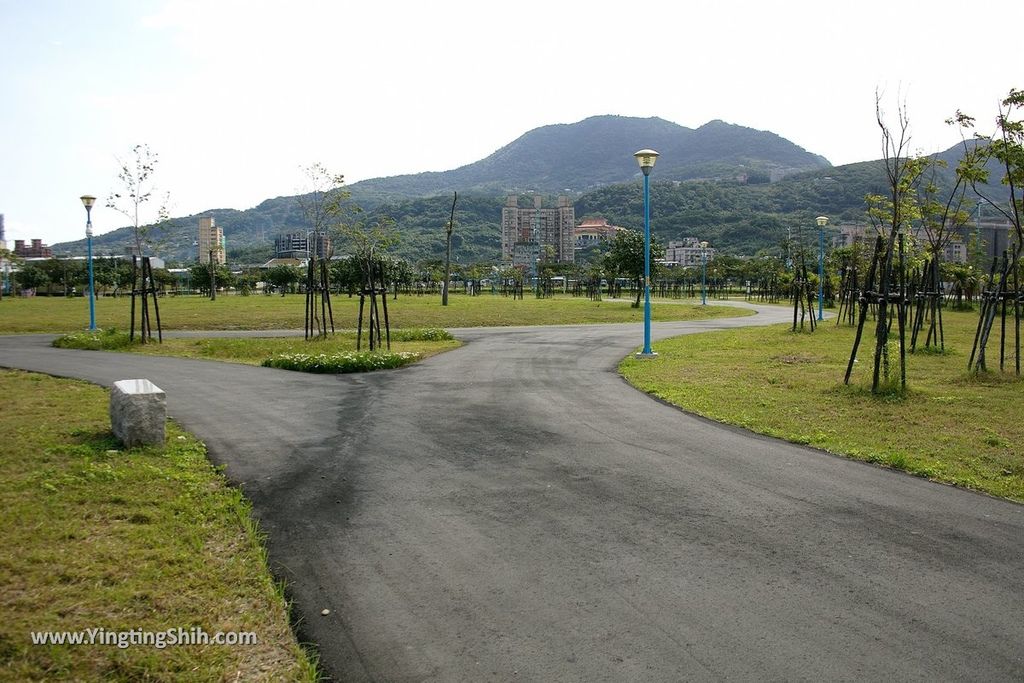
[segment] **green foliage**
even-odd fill
[[[227,261],[232,264],[237,263],[252,265],[256,265],[265,263],[275,256],[273,242],[267,241],[260,243],[251,243],[244,245],[234,245],[230,242],[228,243],[227,256]]]
[[[44,269],[38,266],[32,265],[26,265],[13,274],[13,278],[21,290],[36,290],[44,286],[50,282],[49,277]]]
[[[302,280],[303,274],[301,268],[284,265],[277,265],[266,271],[265,280],[277,290],[283,294],[294,285]]]
[[[190,269],[190,279],[192,287],[202,292],[209,292],[210,286],[210,266],[207,264],[195,264]],[[235,280],[234,276],[226,265],[216,264],[215,271],[216,285],[218,289],[223,289],[235,286]]]
[[[446,341],[454,339],[453,334],[442,328],[406,328],[406,329],[391,330],[391,339],[394,341]]]
[[[1024,91],[1012,89],[1001,103],[996,121],[996,132],[991,135],[975,134],[975,139],[970,142],[964,140],[962,157],[956,169],[958,177],[968,184],[1015,228],[1016,240],[1015,253],[1019,254],[1024,244],[1024,120],[1015,117],[1024,106]],[[1001,185],[1010,196],[1005,208],[995,199],[988,183],[993,175],[998,176]],[[950,121],[965,130],[974,130],[975,119],[958,111],[956,117]]]
[[[419,354],[410,352],[368,351],[362,352],[310,353],[296,353],[278,354],[263,361],[261,366],[305,372],[330,374],[366,372],[384,369],[393,369],[414,362],[420,358]]]
[[[637,287],[637,303],[639,303],[640,291],[643,281],[645,261],[645,240],[642,232],[631,230],[622,230],[617,233],[611,244],[609,251],[605,254],[603,264],[606,272],[612,277],[625,277],[635,280]],[[656,277],[656,260],[664,256],[664,248],[652,240],[650,247],[650,272],[652,279]]]
[[[85,331],[60,336],[53,341],[52,345],[58,348],[92,350],[116,350],[125,348],[133,344],[127,332],[118,332],[114,327],[105,330]]]

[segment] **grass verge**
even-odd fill
[[[328,354],[324,353],[314,354],[307,353],[275,355],[264,360],[260,365],[267,367],[322,374],[336,374],[366,372],[384,369],[395,369],[419,360],[419,355],[410,352],[370,351],[355,352],[351,351]]]
[[[392,324],[406,328],[502,326],[592,323],[639,322],[644,318],[642,308],[633,309],[628,301],[600,301],[562,296],[546,299],[526,298],[518,301],[507,297],[485,294],[480,296],[452,295],[449,307],[442,307],[438,296],[402,296],[387,303]],[[246,296],[224,295],[214,301],[198,296],[166,297],[159,301],[162,326],[166,330],[303,329],[305,296]],[[42,297],[27,298],[5,297],[0,303],[0,334],[19,333],[63,333],[82,329],[88,321],[88,304],[84,298]],[[750,311],[722,306],[704,306],[675,301],[661,305],[656,301],[651,315],[654,321],[687,320],[748,315]],[[97,325],[104,329],[128,330],[130,325],[130,299],[105,297],[96,302]],[[331,298],[336,328],[355,328],[358,315],[358,299],[342,295]]]
[[[161,344],[133,345],[122,350],[149,355],[161,355],[215,360],[256,365],[262,365],[267,359],[284,356],[352,354],[355,348],[355,333],[341,333],[325,339],[306,341],[300,337],[256,338],[168,338]],[[394,354],[409,354],[420,360],[458,347],[462,344],[454,339],[440,340],[423,340],[415,339],[408,341],[393,339],[391,349]],[[362,348],[366,348],[366,339]]]
[[[938,481],[1024,502],[1024,422],[1020,418],[1020,401],[1024,382],[1014,376],[995,373],[973,376],[965,372],[978,314],[946,312],[946,353],[908,353],[908,391],[875,396],[870,393],[873,335],[866,330],[850,386],[842,384],[855,329],[826,322],[813,333],[792,333],[787,326],[741,329],[686,336],[659,342],[656,360],[625,359],[619,367],[624,377],[638,388],[696,414],[772,436],[883,465]]]
[[[285,600],[269,574],[264,550],[245,499],[208,462],[203,444],[169,423],[167,448],[122,450],[109,431],[108,394],[100,388],[81,382],[15,371],[0,371],[0,392],[10,398],[0,416],[0,546],[0,676],[6,680],[177,680],[218,681],[222,680],[315,681],[315,667],[290,630]],[[205,632],[254,632],[256,645],[192,645],[171,647],[98,645],[32,645],[31,631],[73,632],[92,628],[113,632],[201,628]]]

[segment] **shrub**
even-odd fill
[[[455,338],[446,330],[441,328],[410,328],[408,329],[399,329],[391,331],[391,339],[398,341],[447,341]]]
[[[418,360],[421,355],[411,352],[374,351],[376,352],[346,352],[311,354],[305,353],[289,353],[277,354],[263,361],[261,366],[315,373],[344,373],[363,372],[400,367]]]
[[[118,331],[113,328],[105,330],[87,331],[69,334],[59,337],[52,342],[53,346],[60,348],[92,350],[112,350],[124,348],[132,344],[128,333]]]

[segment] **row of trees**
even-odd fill
[[[76,260],[52,258],[44,261],[17,264],[17,270],[12,273],[12,282],[14,289],[19,291],[32,290],[39,294],[68,296],[87,291],[88,285],[87,263],[83,260]],[[97,295],[117,295],[127,290],[131,286],[132,269],[131,262],[119,259],[101,257],[93,260],[94,279]],[[160,288],[173,287],[177,280],[174,275],[165,269],[155,269],[153,273],[155,284]]]

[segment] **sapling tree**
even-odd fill
[[[152,151],[147,144],[133,146],[130,159],[124,160],[117,158],[120,168],[118,176],[119,188],[108,195],[105,206],[120,213],[129,219],[136,256],[144,257],[146,248],[151,246],[157,231],[163,231],[169,218],[168,204],[169,200],[169,193],[165,193],[161,202],[154,212],[147,211],[158,189],[154,186],[153,178],[159,159],[158,154]]]
[[[997,273],[995,261],[990,269],[988,301],[983,301],[982,312],[968,368],[974,372],[986,370],[986,348],[997,309],[1002,304],[1003,316],[1003,330],[1000,363],[1002,367],[1005,354],[1005,318],[1007,305],[1012,298],[1013,306],[1016,374],[1020,375],[1020,328],[1021,312],[1020,259],[1024,245],[1024,122],[1019,113],[1024,106],[1024,90],[1011,89],[998,108],[994,134],[977,134],[975,118],[960,111],[948,122],[960,126],[963,133],[963,156],[957,168],[957,175],[970,185],[974,192],[985,201],[1012,226],[1015,239],[1007,248],[1001,269]],[[989,187],[991,166],[999,167],[1001,185],[1007,189],[1008,202],[997,201]],[[974,132],[974,136],[968,140],[967,134]]]
[[[864,286],[864,293],[871,293],[877,306],[873,362],[872,393],[878,393],[882,387],[883,377],[886,384],[890,382],[890,357],[889,338],[893,308],[899,320],[898,354],[900,370],[900,387],[905,389],[905,312],[903,304],[892,290],[893,284],[894,259],[898,256],[902,260],[901,236],[908,233],[912,220],[917,217],[916,196],[915,189],[925,166],[923,159],[910,156],[910,123],[905,103],[898,104],[896,126],[889,125],[882,107],[880,93],[876,93],[876,120],[882,136],[883,157],[887,194],[868,196],[868,212],[878,233],[875,255]],[[858,326],[844,381],[848,385],[857,353],[870,303],[866,297],[861,297]]]
[[[940,289],[943,258],[946,248],[961,235],[959,231],[969,220],[969,213],[965,208],[967,183],[958,175],[952,189],[945,193],[940,190],[937,177],[939,170],[948,166],[945,161],[934,156],[924,160],[921,181],[917,187],[916,208],[921,229],[920,233],[926,242],[925,266],[922,270],[917,310],[913,327],[911,350],[916,350],[917,338],[927,314],[929,322],[925,343],[926,348],[934,344],[944,351],[944,333],[942,321],[943,302]]]

